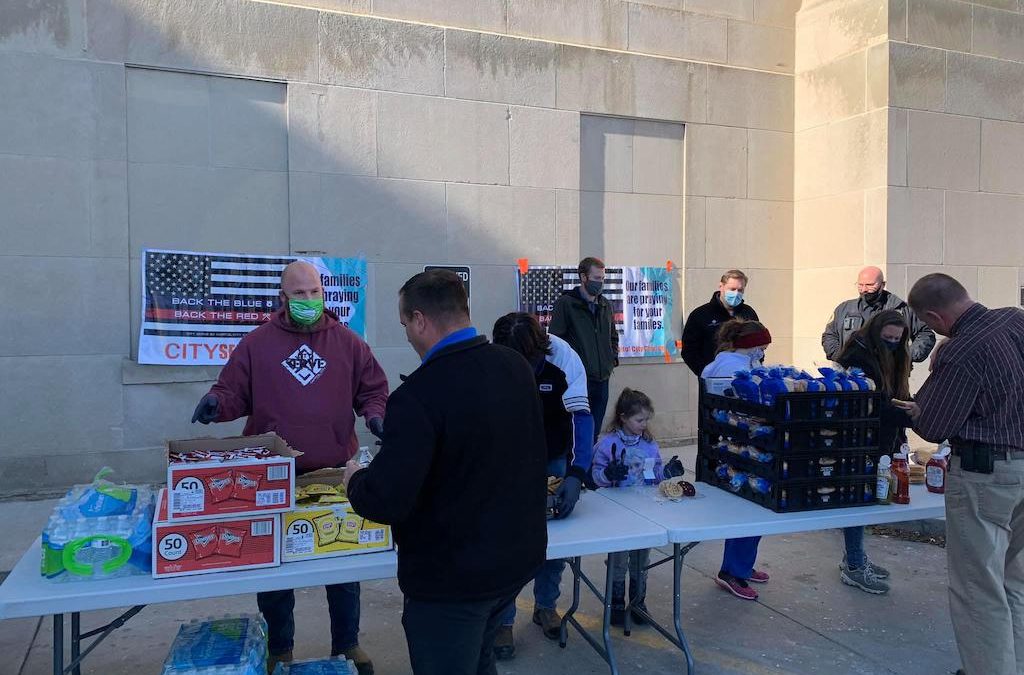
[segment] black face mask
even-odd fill
[[[882,293],[882,289],[871,292],[861,292],[860,297],[868,304],[875,304],[880,298]]]

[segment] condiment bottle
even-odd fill
[[[949,446],[942,448],[931,457],[926,466],[926,486],[929,492],[944,494],[946,477],[948,469],[948,460]]]
[[[904,451],[908,448],[905,443],[899,453],[894,454],[891,470],[895,483],[892,501],[897,504],[910,504],[909,485],[909,475],[908,454]]]
[[[876,496],[879,503],[886,504],[891,503],[891,472],[890,468],[891,462],[891,458],[887,455],[880,457],[877,468],[876,491]]]

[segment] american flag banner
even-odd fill
[[[550,321],[554,303],[564,292],[572,290],[580,284],[578,268],[574,266],[530,266],[526,273],[518,272],[519,311],[534,314],[545,328]],[[623,328],[623,268],[610,268],[605,269],[606,274],[603,295],[611,303],[617,328],[621,336]]]
[[[280,275],[285,266],[296,260],[304,260],[318,268],[324,290],[325,308],[335,312],[344,324],[361,336],[365,336],[365,317],[367,272],[365,259],[218,253],[144,249],[142,259],[143,300],[138,355],[138,363],[165,365],[223,365],[241,338],[269,319],[279,306]]]
[[[619,358],[663,356],[667,359],[679,352],[672,334],[672,316],[674,275],[664,268],[644,267],[607,267],[605,271],[604,297],[611,303],[616,327],[619,334]],[[548,327],[555,302],[564,293],[579,285],[577,266],[530,266],[526,272],[518,271],[518,309],[535,315],[543,326]]]

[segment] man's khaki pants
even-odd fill
[[[946,486],[946,545],[950,586],[950,604],[952,624],[966,675],[1009,675],[1024,674],[1024,523],[1024,460],[997,460],[992,475],[961,471],[958,458],[953,456]]]

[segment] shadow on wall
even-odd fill
[[[554,233],[554,190],[529,191],[508,187],[508,158],[487,158],[501,169],[499,179],[487,180],[494,168],[467,161],[464,169],[412,153],[423,147],[412,137],[388,139],[388,166],[381,165],[382,126],[399,127],[412,116],[446,123],[447,101],[422,96],[294,82],[235,79],[266,68],[258,64],[230,69],[195,44],[212,37],[201,23],[192,24],[196,34],[165,34],[147,11],[140,8],[90,30],[86,53],[106,61],[111,39],[160,46],[152,60],[135,59],[126,72],[124,138],[127,148],[128,241],[131,345],[121,356],[128,360],[137,349],[141,299],[139,256],[144,247],[275,254],[315,250],[339,257],[365,254],[369,263],[367,338],[395,388],[399,373],[409,373],[419,361],[407,343],[397,317],[397,288],[426,264],[473,264],[473,319],[478,328],[489,334],[496,317],[516,308],[514,265],[517,242],[498,238],[505,215],[516,212],[524,195],[551,217],[541,236]],[[213,368],[140,366],[128,361],[119,375],[120,405],[88,424],[100,429],[88,443],[74,443],[76,420],[53,416],[42,406],[27,406],[18,421],[27,431],[10,436],[36,437],[34,447],[9,448],[6,453],[32,451],[33,469],[0,477],[23,486],[87,481],[101,465],[113,465],[120,480],[159,480],[164,473],[163,440],[238,433],[242,423],[207,426],[189,424],[193,408],[217,374]],[[473,105],[487,125],[499,120],[507,143],[510,105],[480,104]],[[96,20],[110,19],[115,7],[139,6],[98,0],[87,5]],[[224,5],[238,12],[278,12],[284,8],[231,3]],[[316,17],[317,11],[288,8],[289,16]],[[71,395],[88,399],[98,392],[84,387]],[[26,16],[23,23],[39,31],[39,20]],[[401,141],[413,145],[409,153],[396,152]],[[47,7],[39,7],[39,17],[49,16]],[[186,71],[162,70],[181,64]],[[53,33],[61,41],[59,19]],[[239,37],[224,35],[225,45]]]

